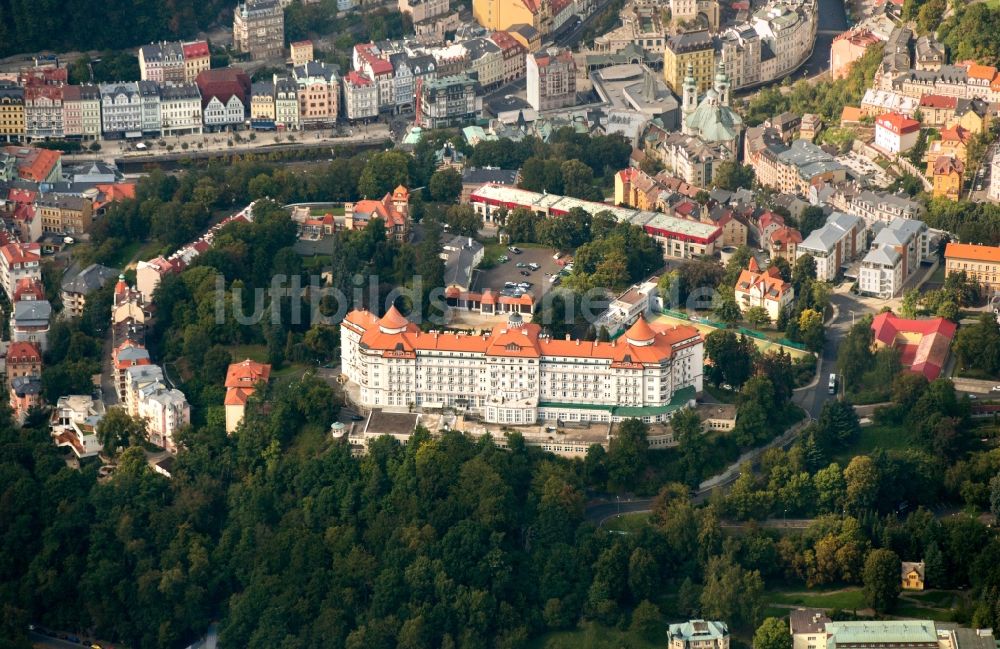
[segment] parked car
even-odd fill
[[[514,246],[510,246],[509,248],[508,246],[508,251],[514,254],[521,254],[522,251],[518,248]]]
[[[505,255],[502,256],[498,258],[498,263],[503,264],[508,262],[509,258]]]
[[[525,268],[529,265],[523,262],[517,262],[516,265],[517,268]]]
[[[991,392],[1000,392],[1000,385],[996,385],[991,388]]]
[[[535,263],[531,263],[527,264],[528,269],[529,267],[532,271],[536,271],[540,268],[539,264]]]
[[[523,270],[519,274],[526,277],[530,276],[530,272]]]

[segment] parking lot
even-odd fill
[[[488,288],[499,294],[503,290],[506,283],[510,282],[516,284],[527,281],[533,285],[527,290],[537,302],[554,285],[548,281],[551,275],[559,272],[562,268],[553,257],[556,251],[548,248],[521,248],[521,254],[505,253],[509,260],[504,263],[498,263],[491,269],[474,271],[473,290],[479,293]],[[539,266],[538,270],[532,270],[527,267],[518,267],[517,263],[527,265],[533,263]]]

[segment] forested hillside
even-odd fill
[[[61,51],[118,49],[138,45],[159,39],[190,38],[233,9],[236,0],[107,0],[100,2],[85,0],[0,0],[0,56],[47,49]]]

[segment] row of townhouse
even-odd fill
[[[776,129],[764,126],[748,128],[744,143],[744,161],[753,168],[757,179],[761,184],[786,193],[807,195],[811,187],[820,183],[840,183],[847,179],[847,168],[832,155],[808,140],[799,139],[787,144]]]

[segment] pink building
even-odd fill
[[[869,29],[860,29],[845,32],[835,37],[831,45],[830,58],[831,67],[830,72],[834,79],[846,77],[853,62],[861,58],[869,47],[880,41]]]

